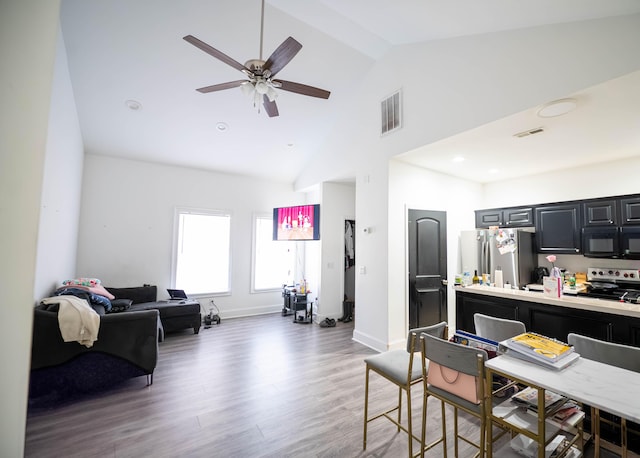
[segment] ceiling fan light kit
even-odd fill
[[[254,106],[260,111],[260,101],[269,117],[274,117],[279,115],[275,100],[278,94],[276,88],[299,94],[320,98],[328,99],[331,92],[299,83],[273,79],[277,73],[285,67],[301,49],[302,45],[290,36],[276,49],[266,61],[262,60],[263,27],[264,19],[264,0],[262,0],[260,46],[260,58],[248,60],[244,65],[195,37],[187,34],[183,39],[221,61],[247,75],[248,80],[240,80],[203,87],[196,90],[202,93],[208,93],[238,87],[247,95],[252,98]]]

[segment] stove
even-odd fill
[[[586,291],[579,293],[580,296],[620,301],[621,302],[640,303],[640,270],[634,269],[621,269],[607,268],[589,267],[587,273],[587,279],[589,283]]]

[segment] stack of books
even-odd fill
[[[523,390],[513,395],[511,399],[516,404],[526,408],[530,412],[537,415],[538,409],[538,388],[528,387]],[[567,398],[561,395],[545,389],[545,414],[547,414],[567,401]]]
[[[518,358],[550,368],[558,370],[563,369],[577,360],[581,356],[575,352],[573,347],[563,342],[532,332],[527,332],[503,341],[499,343],[499,353],[504,354]]]

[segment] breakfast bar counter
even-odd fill
[[[627,303],[610,300],[567,295],[557,298],[545,296],[542,292],[507,289],[478,285],[470,286],[455,286],[456,302],[456,328],[474,332],[473,313],[480,313],[492,316],[522,321],[528,330],[566,341],[568,333],[572,332],[589,336],[603,340],[632,345],[640,346],[640,304]]]
[[[454,286],[456,293],[462,291],[470,293],[518,300],[571,308],[575,308],[599,312],[616,314],[640,318],[640,304],[620,302],[612,300],[583,297],[579,295],[565,294],[559,298],[545,296],[541,291],[531,291],[499,288],[480,285],[466,286]]]

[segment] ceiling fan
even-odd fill
[[[260,58],[248,60],[244,65],[195,37],[187,34],[183,39],[230,66],[245,73],[249,79],[233,81],[195,89],[202,93],[206,93],[239,87],[246,93],[253,96],[254,106],[259,107],[261,100],[268,117],[274,117],[279,115],[275,99],[278,95],[276,89],[280,89],[300,94],[319,98],[328,99],[331,92],[325,90],[299,83],[275,79],[276,74],[284,68],[302,48],[301,44],[292,37],[288,37],[271,55],[265,62],[262,58],[264,15],[264,0],[262,0],[260,44]]]

